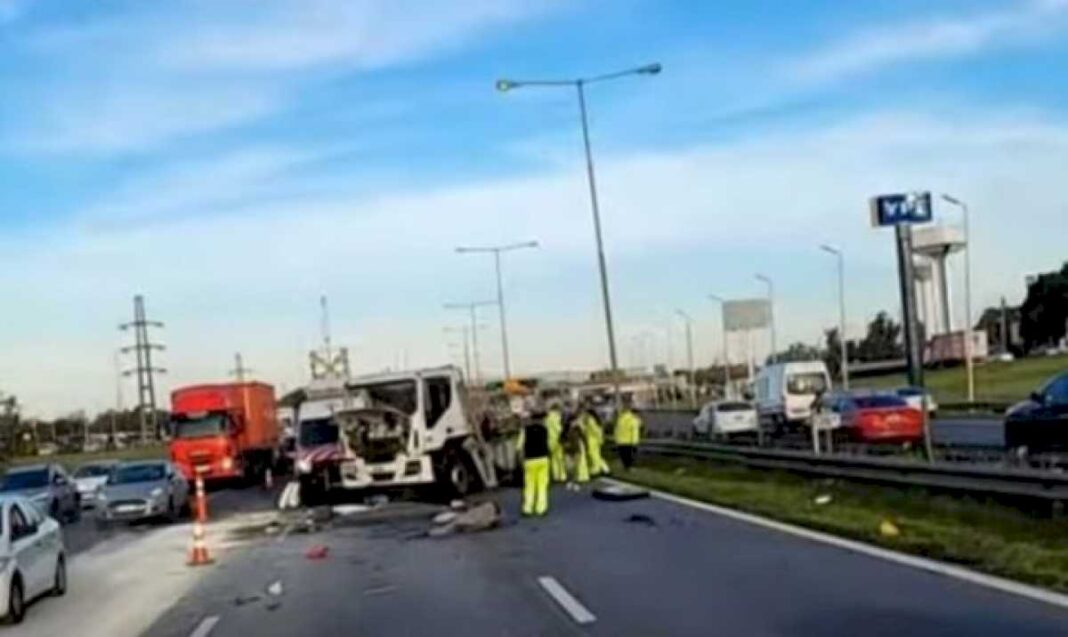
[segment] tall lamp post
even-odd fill
[[[477,332],[479,327],[477,313],[477,308],[495,305],[496,301],[476,301],[478,302],[458,303],[448,303],[444,305],[444,309],[459,310],[464,310],[469,312],[470,324],[470,333],[474,372],[474,380],[478,383],[482,382],[481,374]]]
[[[594,166],[589,135],[588,118],[585,97],[585,85],[608,81],[634,75],[655,75],[661,72],[662,67],[658,62],[643,66],[596,76],[570,79],[521,81],[500,79],[496,82],[497,91],[505,92],[524,87],[574,87],[577,94],[585,153],[588,182],[598,258],[598,262],[612,377],[615,393],[617,412],[621,402],[619,386],[619,370],[609,290],[606,261],[604,251]]]
[[[497,292],[497,303],[499,311],[500,330],[501,334],[504,380],[511,378],[511,373],[509,351],[501,270],[501,253],[522,249],[539,247],[537,240],[497,246],[475,247],[457,247],[456,252],[461,254],[482,253],[492,253],[494,258]]]
[[[727,399],[730,385],[730,366],[728,350],[728,338],[726,326],[726,322],[722,307],[726,301],[720,296],[713,294],[708,294],[709,299],[720,304],[721,308],[722,339],[724,376],[724,393],[723,398]]]
[[[839,304],[839,333],[841,362],[840,366],[843,389],[849,390],[848,352],[846,334],[846,313],[844,283],[844,257],[841,250],[826,244],[821,244],[820,249],[836,257],[837,265],[838,298]]]
[[[776,324],[774,306],[774,286],[772,280],[765,275],[758,273],[754,277],[767,285],[767,294],[770,318],[771,363],[777,362]]]
[[[947,202],[960,208],[963,214],[963,229],[965,237],[965,312],[966,316],[965,325],[964,352],[966,363],[967,389],[968,402],[972,404],[975,400],[974,375],[974,369],[972,351],[972,320],[971,297],[971,261],[970,257],[972,248],[970,236],[970,219],[969,208],[965,202],[943,192],[942,199]]]
[[[689,384],[691,407],[696,407],[696,379],[693,352],[692,327],[693,320],[687,313],[680,309],[675,309],[676,314],[683,319],[685,327],[685,331],[687,350],[687,363],[690,375]]]

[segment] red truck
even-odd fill
[[[188,479],[193,479],[195,465],[207,466],[206,479],[239,479],[258,480],[278,461],[280,430],[277,420],[274,387],[257,381],[189,386],[172,391],[172,440],[170,444],[170,457]]]

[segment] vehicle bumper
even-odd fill
[[[414,485],[426,484],[434,482],[434,474],[429,455],[410,459],[401,456],[391,462],[379,463],[368,463],[360,459],[342,461],[339,466],[340,486],[346,489],[363,489],[375,487]]]
[[[165,514],[167,510],[166,504],[155,501],[143,501],[139,503],[129,503],[118,505],[113,504],[101,508],[101,518],[109,522],[125,522],[149,519]]]
[[[97,496],[95,491],[79,491],[80,504],[82,509],[91,509],[96,507],[98,503]]]
[[[242,477],[242,472],[238,463],[235,460],[228,468],[224,468],[221,460],[206,464],[207,471],[201,474],[205,480],[214,480],[233,479]],[[188,482],[193,482],[196,477],[196,472],[193,465],[185,464],[178,464],[179,469]]]

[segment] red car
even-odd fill
[[[880,442],[895,443],[917,442],[923,440],[923,422],[921,412],[910,406],[904,399],[892,394],[870,393],[856,393],[852,394],[841,394],[833,398],[829,407],[841,417],[841,431],[853,441],[876,443]]]

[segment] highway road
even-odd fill
[[[517,493],[500,495],[509,517],[503,528],[478,534],[433,539],[419,536],[429,527],[425,518],[385,515],[372,524],[360,524],[358,515],[317,533],[268,536],[208,567],[186,593],[144,631],[144,637],[238,637],[366,635],[762,635],[969,636],[1048,636],[1068,634],[1067,610],[660,499],[610,503],[555,488],[548,518],[516,520]],[[305,553],[317,544],[328,548],[325,559],[309,559]]]
[[[937,419],[932,422],[932,440],[939,445],[970,447],[990,447],[999,448],[1004,445],[1003,425],[1000,419],[985,417],[954,417]],[[693,418],[695,414],[687,411],[647,411],[644,416],[647,431],[650,436],[669,436],[673,433],[680,435],[691,431]]]

